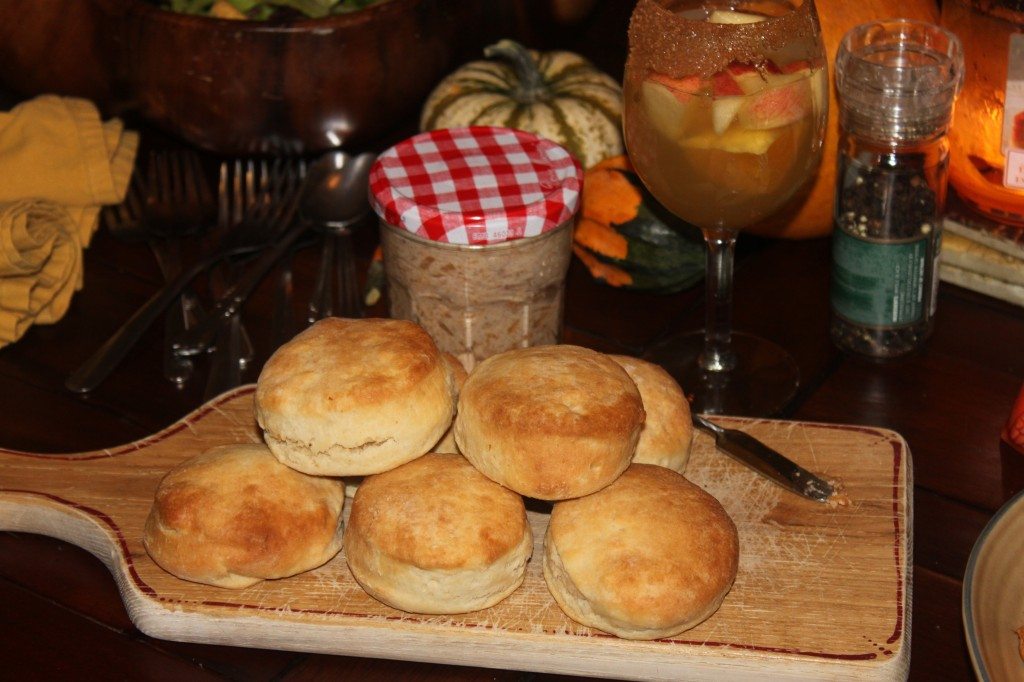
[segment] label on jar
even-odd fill
[[[925,296],[924,285],[927,251],[927,237],[899,242],[871,240],[855,237],[838,227],[833,232],[833,256],[831,292],[831,305],[836,314],[858,325],[882,328],[915,324],[923,318]]]
[[[1006,158],[1003,181],[1004,186],[1024,190],[1024,33],[1010,34],[1007,64],[1007,79],[1003,114],[1002,151]]]

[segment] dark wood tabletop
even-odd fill
[[[1000,443],[999,434],[1024,378],[1024,310],[947,284],[940,286],[936,330],[922,352],[882,364],[840,354],[828,337],[829,240],[762,240],[744,236],[736,271],[735,327],[772,339],[793,353],[801,370],[801,388],[783,418],[879,426],[897,431],[908,441],[913,459],[914,521],[911,680],[972,680],[961,620],[961,590],[968,556],[982,528],[1000,506],[1024,486],[1024,457]],[[490,680],[556,679],[554,675],[180,643],[151,639],[130,622],[113,580],[103,564],[86,551],[44,536],[0,531],[0,658],[13,678],[200,679],[210,677],[241,679]],[[33,327],[20,341],[0,351],[0,448],[41,453],[75,452],[117,445],[144,437],[174,422],[203,402],[203,367],[182,390],[174,387],[161,376],[161,329],[156,325],[115,373],[93,393],[81,397],[64,390],[63,381],[161,284],[158,269],[145,245],[119,242],[101,230],[85,255],[85,288],[76,295],[68,315],[56,325]],[[665,334],[702,327],[704,306],[702,286],[669,296],[617,290],[595,282],[577,260],[573,262],[568,276],[564,341],[637,356]],[[259,356],[245,377],[252,382],[272,349],[261,331],[269,324],[272,288],[264,282],[244,311]],[[612,40],[611,52],[595,51],[596,60],[611,71],[620,67],[624,18],[620,9],[613,22],[576,35],[577,43]],[[317,269],[317,248],[311,245],[296,254],[294,314],[300,317]],[[373,228],[360,232],[357,250],[364,270],[376,237]],[[387,315],[381,303],[367,314]]]
[[[802,372],[802,389],[785,416],[795,419],[883,426],[901,433],[909,443],[914,463],[914,552],[911,679],[971,679],[961,623],[961,588],[966,561],[977,536],[995,510],[1024,485],[1024,457],[1000,444],[999,433],[1024,376],[1024,310],[951,286],[941,285],[935,334],[921,354],[888,363],[873,363],[838,353],[827,335],[829,240],[762,241],[745,250],[736,275],[736,326],[772,338],[795,354]],[[9,670],[33,671],[43,677],[78,676],[94,669],[119,678],[201,677],[217,675],[243,679],[337,676],[364,679],[525,679],[529,674],[178,643],[150,639],[132,626],[107,568],[85,551],[44,536],[0,532],[0,651]],[[86,256],[86,284],[59,325],[34,327],[22,340],[0,351],[0,447],[35,452],[72,452],[117,445],[145,436],[175,421],[202,402],[203,370],[181,391],[160,375],[160,327],[154,328],[112,377],[87,397],[65,391],[62,381],[160,284],[153,261],[144,245],[125,245],[100,232]],[[667,296],[615,290],[595,282],[576,261],[568,278],[565,341],[635,355],[664,333],[701,326],[702,288]],[[269,352],[258,330],[266,323],[271,293],[263,287],[245,310],[261,359]],[[307,248],[295,258],[297,316],[316,269],[316,248]],[[254,380],[259,362],[246,377]]]

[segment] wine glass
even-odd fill
[[[702,229],[708,249],[706,281],[707,302],[705,331],[674,337],[654,346],[646,357],[662,365],[681,382],[696,411],[761,416],[776,414],[793,397],[799,382],[799,370],[790,355],[776,344],[756,336],[731,332],[734,246],[739,232],[782,209],[810,178],[820,162],[828,99],[828,78],[820,28],[812,0],[756,0],[733,2],[670,0],[639,0],[631,18],[625,80],[624,134],[630,158],[643,183],[669,211]]]

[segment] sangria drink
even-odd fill
[[[648,354],[678,378],[698,410],[763,416],[780,410],[799,384],[796,365],[785,351],[764,339],[731,333],[732,256],[737,233],[780,210],[811,177],[820,162],[828,99],[827,69],[813,0],[754,0],[729,2],[673,0],[639,0],[630,23],[630,54],[626,65],[624,131],[630,158],[643,182],[667,209],[703,230],[708,245],[707,324],[700,337],[672,339]]]
[[[776,53],[758,58],[753,64],[734,61],[706,78],[694,73],[676,77],[652,70],[640,79],[627,79],[625,127],[631,161],[648,188],[670,211],[701,228],[742,229],[774,213],[804,184],[820,161],[822,133],[827,111],[827,74],[824,59],[800,56],[813,52],[813,43],[803,48],[790,43]],[[756,10],[741,3],[738,9],[701,9],[681,14],[713,23],[757,23],[768,17],[766,11],[784,12],[786,4],[756,2]]]

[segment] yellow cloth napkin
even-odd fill
[[[96,107],[87,100],[45,95],[20,104],[8,112],[0,112],[0,347],[19,339],[32,323],[54,323],[66,313],[73,293],[83,285],[82,252],[96,230],[101,205],[122,202],[131,175],[138,144],[138,133],[125,131],[120,120],[102,121]]]

